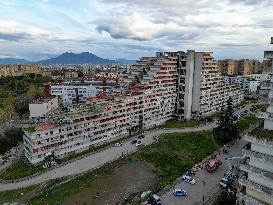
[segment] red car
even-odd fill
[[[212,159],[206,163],[205,166],[205,170],[206,170],[211,173],[215,171],[221,164],[222,166],[222,161],[221,161],[217,159]]]

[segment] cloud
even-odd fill
[[[107,19],[101,19],[95,22],[97,25],[96,30],[102,34],[103,31],[109,33],[112,38],[117,39],[130,39],[140,41],[147,41],[156,39],[169,37],[174,38],[179,35],[181,39],[192,39],[199,34],[193,34],[190,29],[179,25],[173,22],[160,23],[156,23],[142,17],[139,14],[135,13],[134,14],[117,18]]]
[[[267,49],[269,39],[273,32],[273,7],[272,0],[224,0],[220,1],[206,0],[108,0],[64,0],[53,1],[49,0],[25,0],[24,2],[17,0],[0,1],[1,16],[0,25],[0,44],[3,52],[13,55],[33,59],[52,54],[57,54],[68,51],[78,52],[89,51],[97,54],[102,57],[111,58],[121,57],[131,59],[142,56],[153,55],[156,50],[167,51],[194,49],[201,51],[214,51],[216,56],[239,56],[253,58],[262,56],[262,51]]]
[[[17,42],[23,40],[32,39],[32,36],[30,34],[22,32],[18,33],[8,33],[0,32],[0,39],[7,41],[13,41]]]

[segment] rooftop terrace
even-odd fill
[[[259,139],[265,139],[273,141],[273,130],[268,130],[263,128],[263,126],[259,126],[261,127],[258,127],[249,133],[249,135],[250,135]]]

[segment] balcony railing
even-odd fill
[[[239,184],[243,185],[244,186],[248,187],[259,192],[260,192],[270,195],[268,196],[272,196],[273,194],[273,190],[265,187],[261,185],[255,183],[249,180],[245,179],[239,179]]]

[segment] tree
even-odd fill
[[[235,193],[237,192],[232,192],[230,193],[226,191],[223,191],[218,198],[214,204],[215,205],[232,205],[236,204],[236,195]]]
[[[220,114],[219,112],[218,121],[218,127],[214,129],[214,135],[220,142],[225,143],[238,138],[239,137],[239,133],[235,125],[235,121],[236,119],[234,115],[234,112],[232,100],[230,97],[227,102],[227,106],[225,109],[223,105]]]
[[[11,147],[18,145],[18,143],[23,141],[23,135],[24,133],[22,129],[20,128],[12,128],[10,129],[5,131],[5,137],[8,143]]]

